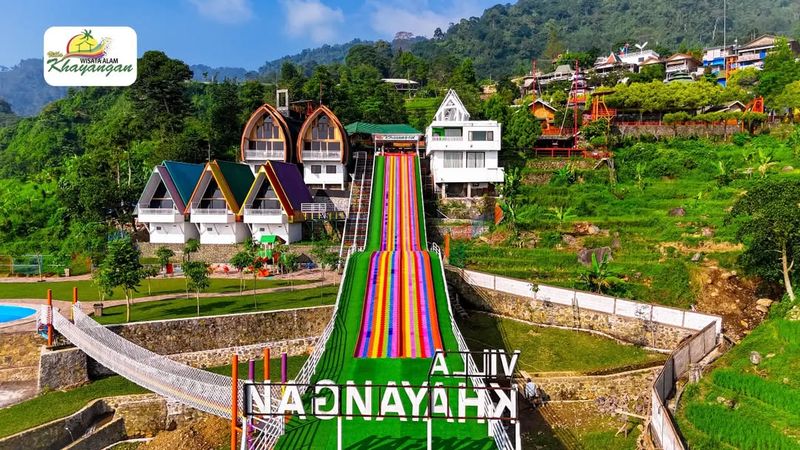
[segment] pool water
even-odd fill
[[[34,314],[36,310],[31,308],[9,305],[0,305],[0,323],[9,322],[28,317]]]

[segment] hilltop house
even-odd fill
[[[222,161],[210,161],[205,166],[187,205],[186,212],[190,213],[190,221],[198,228],[201,244],[233,244],[242,242],[249,237],[248,227],[242,222],[240,214],[241,207],[254,180],[253,173],[248,165]]]
[[[555,125],[555,116],[557,109],[547,102],[539,98],[530,104],[530,111],[536,119],[541,120],[542,134],[557,134],[559,130]]]
[[[260,166],[269,161],[292,162],[294,153],[294,142],[301,123],[283,115],[277,108],[265,103],[252,113],[245,126],[241,137],[240,152],[241,161],[249,165],[253,173],[257,172]]]
[[[186,211],[186,204],[203,170],[203,165],[169,161],[165,161],[160,165],[155,167],[137,203],[136,212],[139,222],[145,224],[150,236],[150,242],[159,244],[176,243],[183,243],[192,238],[199,238],[199,233],[195,226],[189,223]]]
[[[443,197],[470,197],[493,193],[494,185],[504,181],[504,170],[498,167],[498,153],[501,148],[501,124],[493,120],[477,121],[470,121],[470,115],[455,91],[451,89],[446,95],[435,115],[433,122],[426,128],[426,153],[430,158],[430,165],[435,191]]]
[[[777,45],[778,37],[773,35],[766,34],[754,39],[754,40],[735,49],[736,57],[735,69],[739,69],[753,67],[762,69],[767,55]],[[796,40],[789,39],[788,43],[791,49],[795,54],[800,53],[800,46]]]
[[[268,161],[265,165],[261,166],[256,174],[255,179],[242,205],[240,214],[243,218],[243,222],[249,227],[253,241],[260,242],[270,236],[276,236],[286,243],[296,242],[302,239],[302,226],[305,216],[301,211],[302,205],[313,203],[313,199],[303,181],[303,177],[296,165],[277,161]]]
[[[665,62],[665,72],[666,76],[665,81],[670,81],[678,77],[691,76],[693,79],[697,74],[698,68],[702,63],[690,54],[677,53],[669,57]]]
[[[346,165],[349,158],[349,144],[347,134],[344,127],[332,111],[323,105],[318,107],[307,117],[300,130],[297,145],[297,161],[303,164],[304,180],[306,185],[323,188],[330,187],[338,187],[343,190],[347,181]]]

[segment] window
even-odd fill
[[[493,141],[493,131],[470,131],[470,141]]]
[[[326,168],[326,173],[329,174],[335,174],[337,173],[337,169],[336,166],[332,165],[327,165]]]
[[[156,231],[161,231],[162,229],[162,227],[161,226],[157,226],[155,227]]]
[[[321,174],[322,172],[322,166],[320,165],[311,165],[311,169],[310,169],[312,174]]]
[[[466,168],[485,168],[485,152],[466,152]]]
[[[262,227],[260,228],[259,229],[260,232],[264,232],[267,230],[263,227]]]
[[[207,227],[207,231],[210,232],[214,231],[213,230],[213,228],[211,227]]]
[[[460,137],[464,134],[462,128],[445,128],[444,131],[444,136],[449,137]]]
[[[464,168],[463,161],[463,152],[444,152],[444,168]]]

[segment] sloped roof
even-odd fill
[[[274,106],[265,103],[254,111],[246,123],[241,136],[240,147],[241,159],[245,160],[245,155],[252,130],[263,118],[266,114],[272,116],[275,122],[283,131],[285,137],[284,154],[284,161],[291,161],[292,150],[299,126],[288,121]]]
[[[451,108],[456,108],[460,113],[462,117],[461,120],[466,121],[470,119],[470,114],[464,105],[457,93],[454,89],[449,89],[438,109],[434,116],[434,121],[444,121],[444,111]]]
[[[359,133],[366,134],[423,134],[419,131],[407,124],[376,124],[364,122],[355,122],[345,126],[348,135],[351,135]]]
[[[163,161],[162,165],[168,174],[178,194],[179,199],[173,198],[173,202],[179,200],[181,204],[178,208],[182,210],[189,201],[193,191],[203,171],[204,165],[173,161]]]
[[[538,98],[531,103],[531,107],[537,103],[552,111],[557,111],[557,109],[547,102],[539,98]]]
[[[324,105],[321,105],[316,109],[307,117],[299,131],[296,149],[297,158],[298,162],[303,163],[303,143],[305,140],[305,136],[309,128],[319,116],[324,115],[330,120],[332,126],[338,128],[342,137],[341,148],[341,163],[346,164],[349,157],[349,139],[347,139],[347,132],[339,119],[331,110]]]
[[[313,203],[313,199],[304,181],[303,176],[295,164],[273,161],[268,161],[261,166],[245,197],[241,204],[240,214],[244,213],[244,206],[260,187],[262,182],[269,183],[276,195],[283,209],[292,222],[303,219],[300,206],[304,203]]]
[[[561,65],[557,66],[553,73],[561,74],[566,73],[570,73],[574,72],[570,65],[566,64]]]
[[[777,37],[773,35],[768,34],[764,34],[753,40],[744,45],[740,46],[738,50],[761,47],[763,46],[774,45],[777,39]]]
[[[687,60],[687,59],[691,60],[695,60],[697,59],[693,56],[688,54],[682,53],[676,53],[668,58],[666,61],[669,62]]]
[[[214,161],[210,164],[216,164],[229,188],[237,207],[235,210],[243,203],[252,184],[253,184],[254,176],[248,165],[225,161]]]

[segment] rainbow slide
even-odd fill
[[[420,221],[414,156],[406,154],[387,155],[384,159],[384,174],[387,179],[383,191],[383,206],[381,251],[373,253],[370,259],[366,293],[358,342],[355,351],[355,357],[366,358],[403,358],[432,357],[436,349],[443,349],[437,314],[429,254],[421,250],[419,225]]]
[[[407,382],[418,386],[429,381],[427,376],[435,349],[456,350],[458,346],[453,330],[441,260],[437,254],[429,252],[425,232],[421,178],[418,158],[413,155],[393,154],[375,157],[367,240],[364,250],[351,255],[342,282],[338,311],[334,319],[334,327],[310,382],[328,379],[340,384],[348,382],[381,384]],[[342,421],[343,448],[366,450],[425,449],[426,425],[424,421],[402,421],[396,418],[376,419],[353,418]],[[275,449],[337,449],[337,421],[292,417]],[[463,423],[436,420],[432,425],[433,449],[487,450],[496,448],[494,440],[487,436],[487,426],[471,420]],[[451,370],[463,370],[463,362],[458,354],[448,353],[445,358]],[[464,379],[440,379],[430,381],[453,385]],[[372,403],[379,406],[380,402],[376,389]]]

